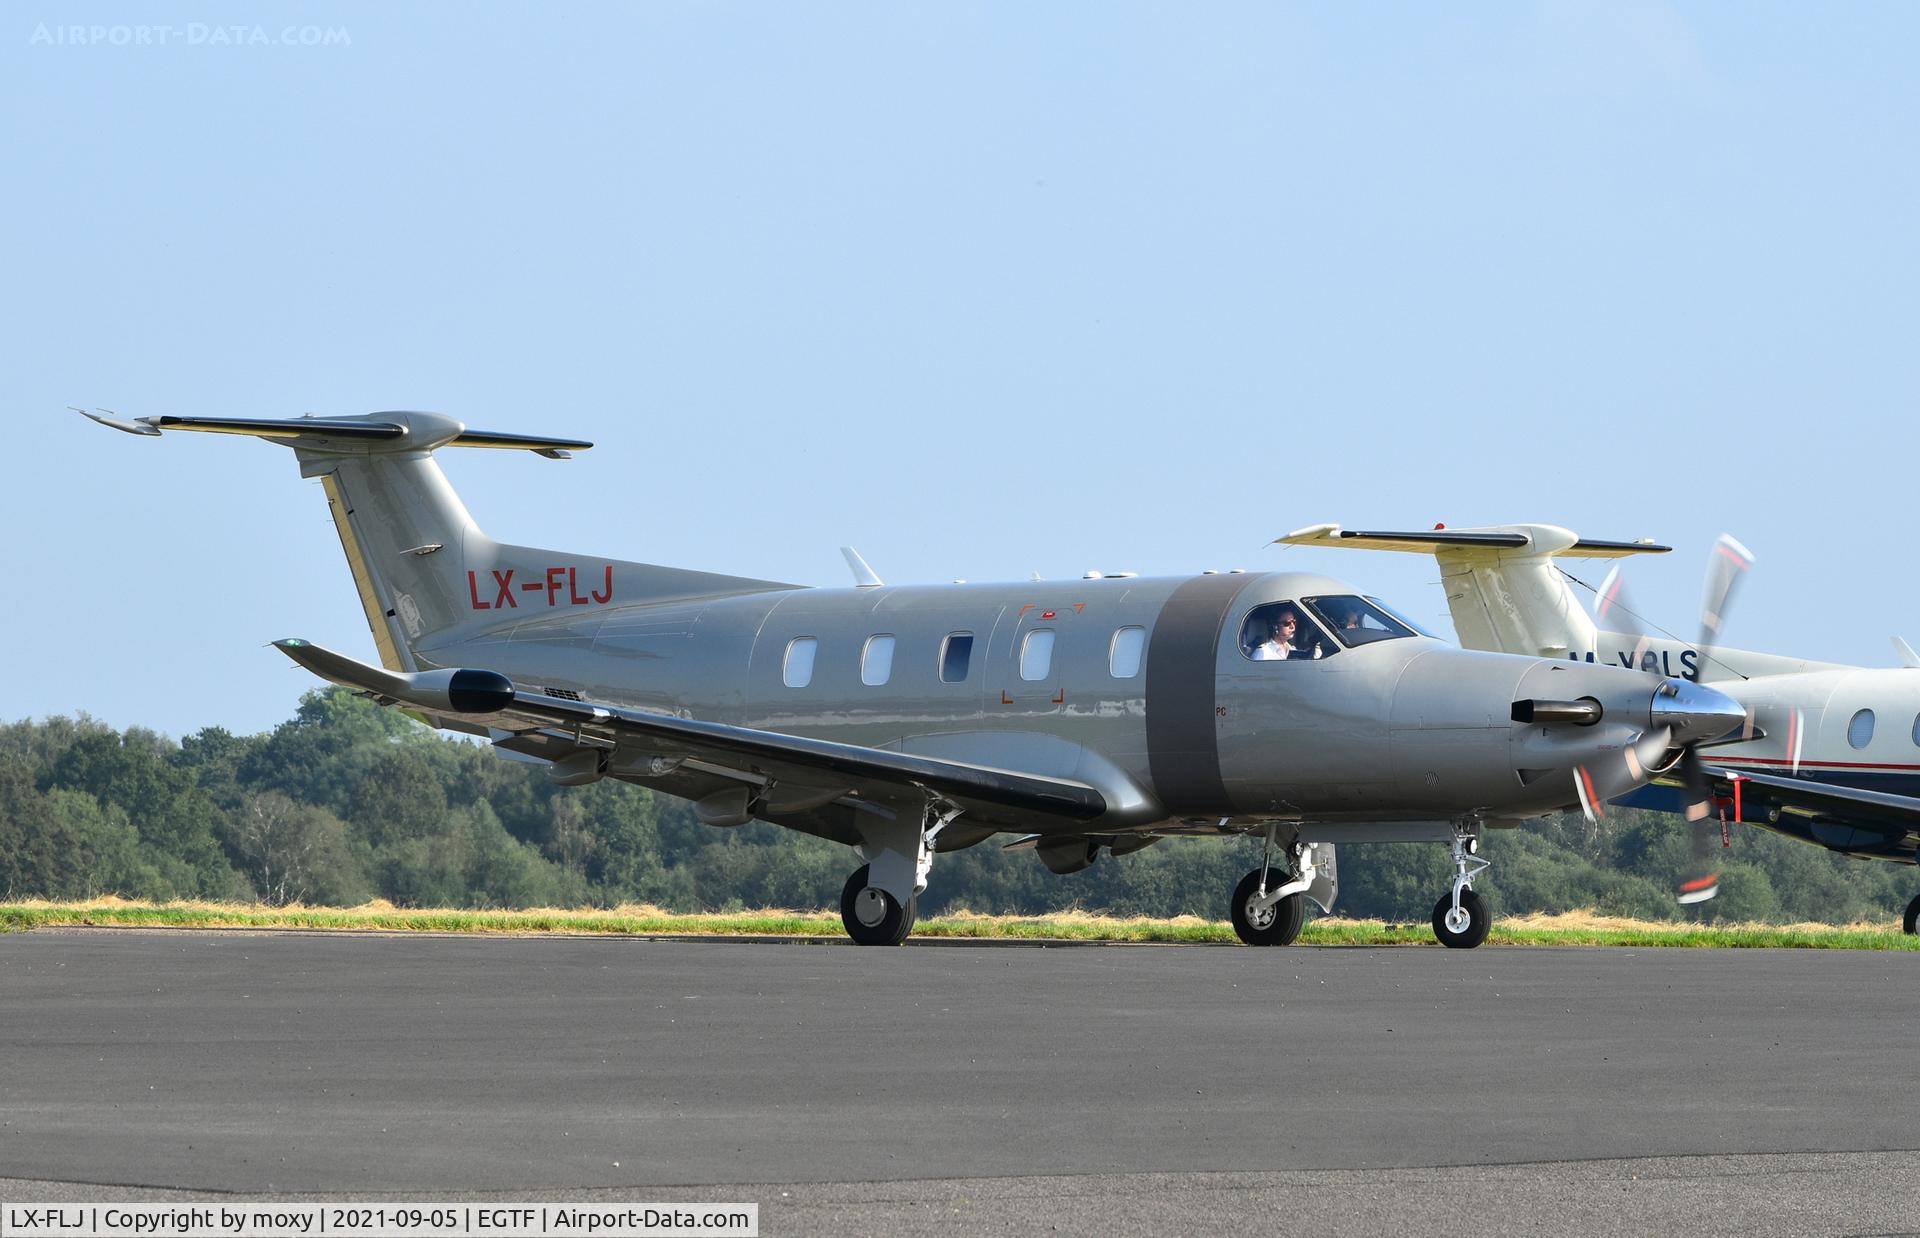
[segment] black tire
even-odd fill
[[[1920,934],[1920,894],[1907,904],[1903,918],[1903,929],[1906,934],[1913,935]]]
[[[1257,946],[1290,945],[1297,939],[1304,922],[1304,895],[1298,894],[1286,896],[1263,913],[1254,914],[1247,904],[1260,893],[1261,869],[1251,870],[1238,884],[1231,899],[1230,916],[1235,932],[1245,944]],[[1269,871],[1269,888],[1290,880],[1290,876],[1277,868]]]
[[[1439,943],[1450,948],[1473,948],[1482,944],[1489,934],[1492,916],[1486,901],[1469,888],[1461,892],[1461,908],[1469,917],[1468,923],[1463,931],[1457,933],[1450,930],[1446,923],[1448,914],[1452,909],[1451,893],[1436,904],[1431,922]]]
[[[917,898],[909,898],[904,908],[894,897],[882,890],[868,887],[869,867],[864,865],[851,875],[843,889],[842,900],[843,925],[853,942],[860,945],[897,946],[905,941],[917,917]],[[879,916],[874,923],[866,923],[860,913],[868,909],[867,919],[873,919],[872,908],[861,908],[860,899],[870,894],[878,903]]]

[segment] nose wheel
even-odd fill
[[[884,890],[869,884],[869,866],[862,865],[848,880],[842,894],[843,924],[850,938],[858,945],[896,946],[902,944],[909,934],[917,915],[917,898],[909,898],[905,906]]]
[[[1492,915],[1484,899],[1471,889],[1461,891],[1458,907],[1451,895],[1441,899],[1435,906],[1432,922],[1436,937],[1442,945],[1452,948],[1471,948],[1482,944],[1490,932]]]
[[[1492,916],[1486,901],[1471,888],[1472,879],[1491,865],[1477,856],[1478,840],[1474,834],[1462,830],[1455,833],[1452,845],[1452,858],[1456,870],[1450,893],[1436,904],[1431,922],[1438,942],[1449,948],[1472,948],[1481,945],[1489,934]]]

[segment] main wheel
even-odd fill
[[[1434,931],[1441,944],[1450,948],[1471,948],[1479,946],[1486,940],[1491,926],[1491,913],[1484,899],[1470,889],[1461,892],[1459,913],[1455,913],[1451,896],[1443,897],[1435,906],[1432,922]]]
[[[1259,894],[1262,872],[1255,868],[1238,883],[1232,898],[1230,917],[1236,933],[1244,943],[1257,946],[1288,945],[1296,941],[1304,921],[1304,903],[1302,894],[1293,894],[1262,910],[1255,910],[1250,904]],[[1269,871],[1269,884],[1278,885],[1290,879],[1277,869]]]
[[[909,898],[904,908],[890,893],[868,884],[870,867],[864,865],[851,875],[843,889],[842,902],[843,925],[855,944],[897,946],[906,940],[916,918],[917,898]]]
[[[1920,894],[1907,904],[1903,919],[1903,926],[1904,932],[1910,935],[1920,934]]]

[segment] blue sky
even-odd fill
[[[0,717],[86,711],[119,725],[257,730],[284,718],[310,681],[264,643],[295,634],[369,657],[372,648],[319,493],[280,448],[245,440],[116,436],[62,410],[76,403],[140,414],[283,415],[433,408],[482,428],[588,437],[601,445],[566,465],[510,453],[447,453],[442,460],[487,531],[509,540],[777,579],[845,583],[837,545],[855,543],[889,582],[1300,566],[1351,578],[1444,627],[1431,559],[1264,548],[1270,538],[1319,520],[1376,528],[1534,520],[1679,548],[1629,575],[1640,609],[1691,632],[1709,543],[1730,528],[1760,557],[1727,636],[1734,645],[1886,666],[1894,631],[1920,642],[1920,587],[1912,578],[1917,180],[1913,5],[902,5],[287,6],[263,24],[253,8],[14,5],[0,21],[0,125],[7,171],[0,519],[11,532]],[[114,43],[136,25],[173,27],[166,43]],[[348,37],[300,47],[307,24]]]

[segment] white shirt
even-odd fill
[[[1252,650],[1249,656],[1254,660],[1284,660],[1302,655],[1306,652],[1290,643],[1271,638]],[[1316,644],[1310,657],[1317,658],[1322,656],[1322,649]]]

